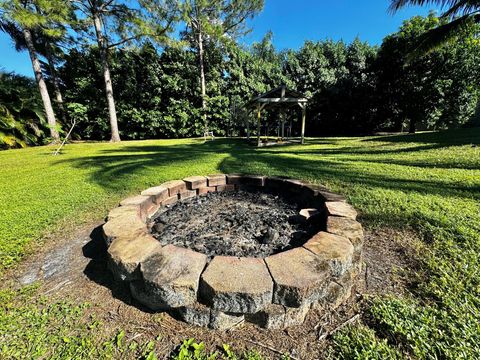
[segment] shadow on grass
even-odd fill
[[[334,182],[346,187],[360,184],[370,188],[396,190],[404,192],[414,191],[420,193],[447,196],[480,198],[480,186],[471,186],[457,182],[444,182],[426,177],[419,179],[405,179],[400,168],[397,173],[384,173],[383,169],[392,164],[425,168],[451,168],[459,166],[449,158],[432,164],[429,157],[424,160],[384,159],[371,159],[367,157],[355,156],[370,152],[366,149],[359,153],[349,148],[326,148],[310,151],[297,145],[283,147],[277,151],[270,149],[260,149],[249,146],[239,139],[218,139],[207,143],[195,142],[190,144],[162,145],[126,145],[112,149],[103,150],[97,155],[66,160],[74,167],[92,169],[90,181],[110,190],[128,189],[130,179],[146,171],[154,171],[166,180],[178,178],[190,174],[191,168],[198,164],[212,164],[209,168],[225,173],[233,172],[268,175],[283,175],[318,182]],[[375,165],[379,172],[365,171],[352,165],[358,162]],[[407,151],[420,151],[440,145],[425,145]],[[477,165],[473,164],[470,169],[478,169]],[[382,151],[375,146],[373,152]],[[402,149],[392,150],[388,152],[398,152]],[[467,164],[461,168],[470,168]],[[308,140],[307,145],[312,143]]]
[[[407,134],[384,136],[369,138],[363,141],[379,141],[399,143],[424,143],[437,144],[441,146],[452,146],[467,145],[471,144],[478,145],[480,144],[480,128],[469,128],[453,130],[433,132],[428,132],[412,134]]]

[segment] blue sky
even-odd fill
[[[292,48],[298,49],[305,40],[342,39],[347,42],[351,42],[357,36],[362,40],[379,45],[385,36],[397,30],[403,21],[415,15],[425,15],[429,13],[429,8],[411,7],[407,8],[394,15],[387,12],[390,0],[368,0],[364,1],[352,0],[265,0],[265,7],[261,14],[251,21],[252,32],[245,37],[242,41],[247,44],[260,40],[267,31],[271,30],[274,35],[274,43],[277,49]],[[11,41],[4,33],[0,33],[0,68],[26,75],[32,76],[32,71],[28,53],[24,52],[20,53],[15,52]]]

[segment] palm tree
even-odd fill
[[[480,0],[392,0],[390,6],[389,10],[394,13],[404,7],[411,5],[433,5],[437,6],[443,10],[441,18],[447,21],[435,28],[426,32],[419,40],[416,46],[411,53],[412,57],[426,54],[445,44],[457,36],[464,29],[473,24],[480,24]]]
[[[65,125],[66,122],[66,115],[63,98],[60,87],[60,80],[58,77],[56,66],[58,64],[61,52],[60,47],[57,43],[71,41],[66,36],[61,39],[50,37],[38,30],[32,32],[32,39],[33,37],[36,52],[42,56],[47,60],[46,64],[40,60],[41,64],[48,69],[49,74],[54,90],[55,98],[60,114],[62,120]],[[0,30],[8,34],[14,43],[15,50],[20,52],[23,51],[28,50],[22,30],[15,23],[6,21],[0,21]],[[64,27],[61,33],[66,33],[66,30],[63,24],[58,25]]]

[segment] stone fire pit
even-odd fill
[[[340,195],[330,192],[325,187],[285,178],[230,174],[195,176],[167,182],[144,191],[140,195],[124,199],[118,207],[110,211],[103,230],[108,249],[109,267],[117,279],[128,282],[133,297],[153,311],[166,311],[191,324],[219,329],[226,329],[246,321],[264,328],[275,329],[301,324],[310,308],[333,309],[350,296],[354,279],[361,268],[363,237],[362,225],[356,221],[357,212]]]

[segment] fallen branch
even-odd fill
[[[342,323],[330,331],[326,332],[326,333],[319,336],[318,341],[322,341],[329,336],[333,335],[333,334],[341,329],[346,326],[356,321],[360,316],[359,312],[358,314],[355,315]]]
[[[247,339],[244,339],[244,340],[253,344],[271,351],[282,356],[285,355],[285,352],[283,352],[268,345],[255,341]],[[293,360],[299,360],[299,359],[289,354],[289,358]]]
[[[58,155],[61,149],[64,145],[69,137],[73,129],[76,124],[76,120],[74,119],[72,123],[72,125],[66,136],[60,145],[53,154],[54,156]]]

